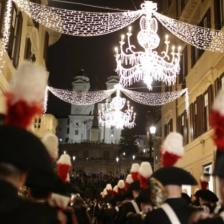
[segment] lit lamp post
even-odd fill
[[[152,125],[151,127],[150,125],[149,132],[149,159],[152,167],[154,170],[154,165],[153,150],[153,137],[156,133],[156,127]]]
[[[119,159],[120,161],[119,157],[115,157],[117,158],[115,159],[118,165],[117,167],[118,169],[117,170],[119,175],[120,171],[120,168]]]

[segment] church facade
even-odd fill
[[[71,105],[71,112],[69,116],[65,118],[58,119],[59,124],[58,125],[57,133],[61,144],[87,143],[96,143],[115,144],[119,144],[121,136],[121,130],[114,127],[109,128],[103,126],[99,124],[98,119],[98,110],[102,108],[103,102],[102,103],[98,103],[94,105],[81,106],[75,105]],[[83,69],[81,75],[75,76],[74,80],[72,83],[72,90],[78,92],[89,91],[91,87],[90,83],[90,79],[85,75]],[[118,76],[109,76],[106,85],[107,89],[113,89],[114,85],[118,83]]]

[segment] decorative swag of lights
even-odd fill
[[[146,92],[141,92],[125,89],[120,86],[115,86],[115,88],[110,90],[89,91],[87,92],[79,92],[62,89],[55,88],[51,87],[48,87],[48,90],[54,95],[63,101],[74,105],[91,105],[99,102],[110,97],[116,90],[117,92],[116,88],[119,87],[119,90],[129,98],[134,101],[141,104],[149,106],[158,106],[166,104],[171,102],[183,95],[185,95],[185,102],[189,102],[188,101],[188,89],[186,88],[178,91],[166,92],[152,93],[151,91],[150,93]],[[186,103],[186,108],[188,108],[188,104]],[[47,98],[46,101],[47,103]]]
[[[145,51],[135,51],[136,47],[132,45],[130,39],[132,35],[131,28],[130,26],[126,35],[127,39],[126,49],[125,46],[125,36],[123,35],[121,36],[120,47],[115,47],[115,56],[117,65],[116,70],[120,77],[120,83],[124,86],[129,86],[138,81],[142,79],[147,86],[151,91],[153,81],[164,81],[167,85],[171,85],[175,83],[176,77],[180,70],[180,52],[181,48],[176,49],[173,45],[170,53],[170,42],[167,34],[165,40],[165,50],[159,55],[154,49],[158,48],[160,41],[159,35],[157,34],[158,28],[158,23],[156,19],[152,17],[154,12],[157,10],[157,4],[148,1],[142,4],[142,9],[145,15],[142,16],[140,20],[140,31],[137,36],[138,43]]]
[[[102,126],[109,127],[107,128],[115,127],[119,129],[128,128],[132,128],[136,125],[135,124],[136,113],[134,113],[133,107],[130,106],[130,102],[120,96],[120,89],[118,85],[116,85],[116,96],[112,98],[111,102],[110,103],[107,99],[106,103],[102,105],[102,109],[100,110],[99,111],[99,122]]]
[[[65,34],[77,36],[93,36],[104,35],[119,30],[132,23],[140,17],[146,14],[147,7],[140,10],[132,11],[116,12],[112,13],[108,12],[90,12],[58,8],[31,2],[27,0],[7,0],[10,2],[14,1],[22,11],[23,11],[33,19],[46,27]],[[224,53],[224,34],[221,30],[217,30],[194,25],[173,19],[163,15],[154,10],[153,11],[149,8],[152,12],[147,12],[149,14],[151,13],[163,26],[176,36],[185,42],[201,49],[217,52]],[[5,13],[5,17],[6,23],[10,24],[10,13]],[[145,1],[145,4],[156,4],[151,1]]]

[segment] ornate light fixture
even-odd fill
[[[120,129],[127,128],[133,128],[135,125],[136,112],[135,114],[132,105],[131,107],[129,101],[126,103],[126,99],[121,97],[120,94],[120,88],[118,84],[115,88],[116,88],[116,95],[109,103],[108,99],[105,104],[102,105],[102,109],[100,110],[99,111],[99,121],[101,125],[108,127],[108,128],[113,127]],[[126,109],[127,110],[122,111],[125,107],[126,104]]]
[[[137,36],[138,43],[145,51],[135,51],[135,46],[131,43],[132,29],[130,26],[126,35],[127,39],[125,43],[125,35],[121,35],[120,47],[115,47],[115,56],[117,64],[116,71],[120,77],[120,83],[124,86],[129,86],[138,81],[143,80],[149,89],[152,89],[152,81],[164,81],[167,85],[171,85],[176,82],[176,77],[180,70],[180,53],[181,47],[177,48],[173,45],[170,52],[170,43],[168,35],[165,36],[165,50],[159,54],[154,49],[158,48],[160,43],[160,39],[157,33],[158,29],[158,24],[157,20],[152,16],[157,10],[157,4],[150,1],[147,1],[141,5],[144,14],[140,20],[140,30]]]

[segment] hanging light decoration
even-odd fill
[[[153,17],[153,13],[157,11],[157,4],[150,1],[147,1],[141,5],[144,14],[140,20],[140,31],[137,36],[138,42],[145,51],[135,51],[135,46],[131,44],[132,29],[130,26],[126,35],[127,40],[125,43],[125,35],[121,35],[120,47],[115,47],[115,56],[117,65],[116,70],[120,77],[120,83],[124,86],[129,86],[138,81],[143,80],[147,87],[151,90],[153,81],[164,81],[167,85],[171,85],[175,83],[176,77],[180,70],[180,53],[181,47],[177,48],[173,45],[170,51],[170,43],[168,35],[165,36],[165,50],[159,54],[154,49],[158,48],[160,43],[160,39],[157,33],[158,29],[158,24],[157,20]]]
[[[116,95],[109,103],[108,99],[105,104],[102,105],[102,109],[100,110],[99,111],[99,123],[103,126],[109,127],[107,128],[114,127],[119,129],[128,128],[132,128],[136,125],[135,124],[136,113],[134,113],[133,106],[130,106],[130,104],[128,100],[126,104],[126,99],[121,97],[120,94],[120,89],[119,85],[116,85]],[[125,108],[125,104],[127,109],[125,111],[121,111]]]

